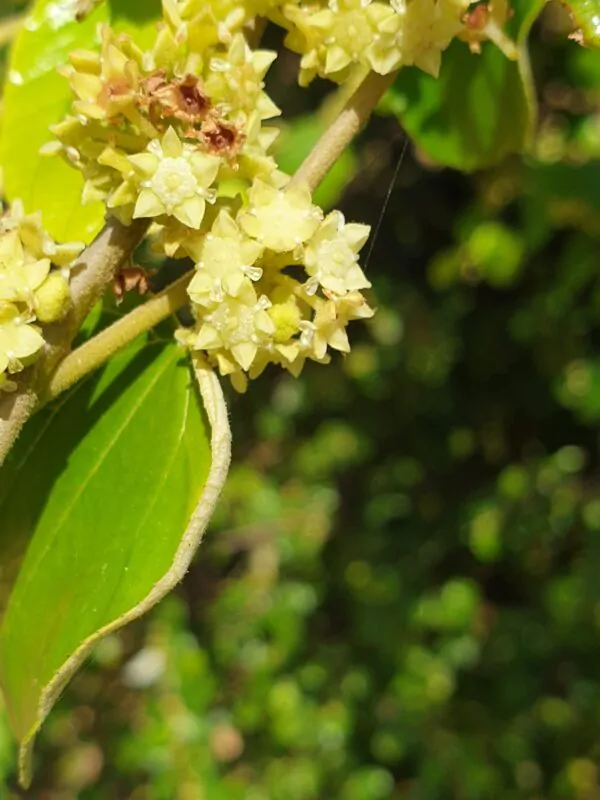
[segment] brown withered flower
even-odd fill
[[[204,120],[212,107],[210,99],[202,90],[200,81],[194,75],[189,75],[175,85],[175,101],[177,105],[175,116],[183,122],[195,123]]]
[[[192,75],[188,75],[181,79],[168,80],[164,70],[158,70],[150,75],[141,82],[141,94],[140,104],[153,118],[177,119],[183,123],[193,126],[199,124],[206,118],[212,107],[210,99],[202,90],[201,83],[198,78]]]
[[[162,69],[161,70],[157,70],[140,81],[140,88],[142,92],[142,105],[147,105],[151,100],[155,92],[162,87],[168,84],[167,75],[166,70]]]
[[[150,289],[148,279],[156,272],[153,270],[147,271],[139,266],[134,265],[121,269],[115,276],[113,284],[113,290],[118,306],[123,301],[125,294],[135,290],[141,296],[146,295]]]
[[[237,128],[234,125],[216,117],[211,117],[202,126],[200,132],[186,132],[185,136],[197,136],[204,144],[207,152],[227,158],[233,158],[240,152],[246,136]]]
[[[134,82],[125,76],[114,76],[109,80],[105,82],[98,96],[98,105],[107,110],[113,110],[120,105],[124,106],[129,102],[135,102],[135,93]]]

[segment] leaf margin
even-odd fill
[[[212,516],[226,479],[231,461],[231,432],[225,399],[219,379],[213,369],[199,356],[194,356],[192,365],[198,388],[211,430],[210,442],[211,464],[200,498],[176,551],[170,568],[142,601],[118,618],[86,638],[57,671],[51,681],[41,690],[35,724],[19,744],[18,769],[20,782],[26,790],[31,782],[33,749],[38,732],[64,689],[98,643],[105,637],[144,615],[174,589],[184,577],[197,550]]]

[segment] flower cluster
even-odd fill
[[[301,55],[300,84],[307,85],[316,75],[342,83],[349,75],[352,67],[359,65],[381,74],[388,74],[406,65],[414,65],[433,75],[438,75],[442,53],[454,38],[468,32],[469,26],[465,16],[470,6],[469,0],[305,0],[248,0],[241,2],[228,0],[165,0],[167,14],[173,33],[183,33],[199,53],[218,42],[226,43],[238,32],[256,29],[257,19],[267,19],[287,30],[286,46]]]
[[[342,214],[336,210],[325,217],[319,208],[313,205],[307,189],[291,186],[278,188],[258,179],[248,192],[248,201],[235,215],[223,207],[207,234],[188,238],[183,247],[196,260],[196,271],[188,289],[197,321],[195,329],[180,331],[179,339],[193,349],[205,351],[223,374],[230,375],[235,388],[243,392],[248,377],[256,378],[269,363],[276,363],[298,376],[307,358],[324,363],[329,360],[328,348],[344,352],[350,349],[345,327],[351,320],[370,317],[373,312],[359,290],[371,286],[358,264],[358,252],[368,237],[369,228],[364,225],[346,223]]]
[[[24,215],[21,204],[15,203],[11,211],[0,217],[0,391],[10,391],[16,387],[10,376],[19,372],[33,361],[45,344],[40,326],[33,323],[47,324],[58,321],[64,317],[70,307],[70,299],[68,283],[68,266],[83,248],[79,243],[57,245],[43,229],[39,215]]]
[[[84,173],[84,199],[102,199],[113,214],[127,224],[133,219],[148,218],[155,248],[169,257],[192,259],[196,271],[188,289],[196,325],[178,332],[178,340],[194,350],[201,351],[241,390],[270,363],[277,363],[297,375],[307,359],[327,362],[330,350],[349,351],[346,327],[351,320],[373,315],[360,291],[370,286],[358,263],[358,252],[368,236],[367,226],[347,223],[338,211],[325,217],[306,187],[298,186],[279,169],[269,150],[278,130],[264,123],[280,112],[265,91],[263,79],[276,54],[250,46],[247,34],[257,14],[272,14],[276,4],[267,0],[241,4],[228,1],[163,0],[164,15],[153,47],[144,53],[127,35],[116,35],[107,25],[100,29],[100,52],[74,52],[65,71],[74,95],[72,113],[54,129],[58,140],[51,147]]]
[[[101,30],[101,52],[74,52],[65,71],[75,96],[72,114],[53,129],[59,141],[46,147],[49,152],[61,151],[85,176],[84,200],[103,200],[114,215],[127,224],[135,218],[163,219],[173,217],[189,228],[199,229],[208,204],[214,204],[219,190],[240,194],[260,174],[276,170],[276,164],[266,151],[275,133],[261,124],[280,112],[263,91],[263,77],[275,55],[267,51],[251,51],[242,33],[233,34],[229,43],[199,52],[189,46],[187,29],[172,30],[173,9],[158,33],[154,49],[143,53],[126,34],[118,36],[106,25]]]
[[[388,74],[403,66],[414,65],[435,76],[439,73],[442,52],[464,28],[463,17],[469,6],[469,0],[392,0],[385,2],[374,0],[315,0],[307,3],[289,3],[284,5],[282,11],[289,28],[286,44],[289,48],[301,54],[300,83],[306,86],[316,75],[343,83],[353,66],[361,65],[380,74]]]

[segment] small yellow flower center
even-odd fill
[[[301,320],[300,310],[294,302],[288,301],[288,302],[277,304],[268,310],[269,315],[275,326],[274,340],[278,343],[286,343],[298,332]]]
[[[174,158],[168,157],[162,159],[151,181],[151,188],[170,214],[175,208],[195,195],[198,189],[198,182],[187,159],[183,157]]]

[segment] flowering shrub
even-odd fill
[[[462,0],[334,0],[303,3],[272,0],[164,0],[159,6],[127,0],[36,0],[13,48],[7,74],[1,142],[7,210],[0,224],[0,516],[19,544],[10,550],[6,608],[0,632],[0,675],[13,727],[21,743],[21,780],[29,781],[32,740],[68,680],[97,641],[153,606],[183,577],[213,511],[230,463],[230,431],[218,373],[242,392],[272,364],[298,377],[308,361],[327,365],[336,354],[350,354],[349,323],[374,317],[371,284],[359,259],[370,227],[316,203],[314,191],[376,108],[399,116],[427,157],[468,171],[527,148],[535,123],[535,100],[525,40],[542,4],[531,0],[526,9],[493,2],[473,8]],[[299,83],[302,88],[318,77],[338,86],[328,108],[332,119],[297,171],[283,169],[276,153],[280,110],[269,89],[269,70],[285,52],[297,58]],[[128,289],[147,294],[150,263],[162,291],[115,320],[107,289],[112,285],[119,301]],[[268,25],[283,30],[282,52],[262,48],[261,41]],[[181,361],[188,352],[203,408]],[[60,406],[50,404],[72,386],[73,392]],[[22,636],[33,616],[38,635]],[[73,609],[64,619],[56,617],[56,607]],[[36,413],[21,440],[12,448],[23,426]],[[66,243],[81,237],[88,246]]]

